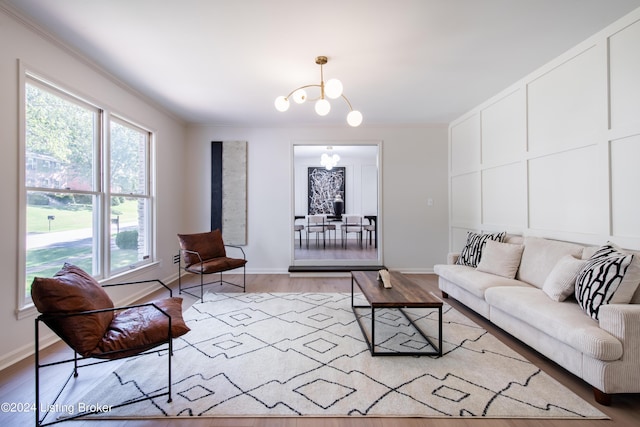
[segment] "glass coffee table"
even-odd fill
[[[369,348],[372,356],[414,356],[431,355],[442,356],[442,316],[443,302],[432,293],[423,289],[399,272],[390,272],[392,287],[386,289],[378,279],[378,271],[352,271],[351,303],[354,314]],[[419,349],[407,344],[408,350],[392,350],[376,342],[376,323],[380,321],[380,317],[376,322],[376,310],[391,309],[396,310],[403,315],[428,345],[428,349]],[[437,312],[437,325],[438,335],[437,346],[422,328],[405,312],[404,308],[433,309]],[[356,305],[354,298],[356,284],[369,305]],[[371,323],[369,332],[365,326],[363,318],[370,316]],[[364,309],[371,309],[367,314],[358,313]],[[407,339],[407,343],[412,340]]]

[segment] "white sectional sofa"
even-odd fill
[[[604,271],[597,268],[603,262],[601,248],[535,237],[507,236],[503,233],[491,235],[477,247],[468,250],[473,244],[472,237],[485,236],[471,233],[462,254],[465,260],[460,261],[460,254],[449,254],[448,264],[434,266],[443,296],[454,298],[488,319],[493,323],[593,386],[596,402],[607,405],[611,403],[611,394],[640,392],[640,275],[640,254],[621,250],[613,245],[614,256],[621,252],[615,271],[624,270],[624,275],[617,279],[609,277],[611,287],[606,292],[617,286],[615,293],[606,297],[611,299],[599,306],[598,290],[589,298],[584,296],[585,283],[592,283]],[[576,280],[581,293],[576,300],[575,289]],[[590,305],[595,301],[596,311]],[[462,262],[468,265],[460,265],[455,262]]]

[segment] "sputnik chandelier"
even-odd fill
[[[325,167],[327,171],[328,170],[332,170],[336,166],[340,159],[340,155],[333,153],[333,146],[326,146],[327,152],[321,155],[321,166]]]
[[[326,98],[335,99],[341,97],[345,100],[350,110],[347,116],[347,121],[350,126],[357,127],[362,123],[363,117],[359,111],[353,109],[351,103],[343,94],[343,86],[340,80],[333,78],[324,83],[323,67],[328,61],[327,56],[318,56],[315,61],[320,67],[321,75],[320,84],[311,84],[302,86],[295,89],[286,96],[280,96],[275,99],[275,108],[279,111],[283,112],[288,110],[290,105],[290,99],[292,99],[298,104],[304,103],[307,99],[306,88],[315,87],[320,87],[320,96],[315,99],[315,110],[318,115],[323,116],[327,115],[331,109],[331,105]]]

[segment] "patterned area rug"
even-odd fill
[[[443,311],[443,357],[425,356],[372,357],[352,312],[350,293],[207,293],[203,302],[194,304],[184,315],[192,331],[175,341],[173,369],[173,403],[166,403],[166,396],[122,407],[96,416],[114,418],[203,416],[207,417],[270,416],[317,416],[545,418],[608,418],[602,413],[500,342],[486,331],[446,304]],[[128,360],[83,399],[103,405],[116,404],[162,391],[166,386],[166,359],[152,355]],[[429,345],[397,311],[387,309],[376,314],[376,340],[388,348],[422,349]],[[437,312],[429,309],[409,310],[412,318],[430,335],[437,337]]]

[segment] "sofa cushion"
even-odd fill
[[[640,279],[640,266],[632,253],[626,252],[610,242],[596,251],[578,275],[576,282],[575,296],[578,302],[588,315],[597,320],[600,306],[604,304],[615,303],[629,303],[638,287]]]
[[[497,242],[492,240],[488,240],[483,250],[481,259],[477,266],[478,271],[494,274],[511,279],[515,277],[521,258],[524,247],[523,245]]]
[[[586,264],[587,260],[578,259],[570,255],[566,255],[559,259],[553,269],[547,277],[543,285],[543,290],[553,301],[563,301],[569,296],[573,294],[575,290],[575,282],[578,274]]]
[[[519,269],[515,278],[533,285],[539,288],[543,287],[546,278],[553,269],[559,259],[566,255],[571,255],[577,258],[581,258],[583,246],[572,243],[528,236],[524,240],[524,249]]]
[[[518,244],[523,245],[524,243],[524,237],[520,235],[507,234],[502,242],[507,243]]]
[[[179,243],[181,249],[198,252],[203,261],[219,257],[226,257],[226,252],[220,229],[218,229],[208,232],[189,234],[178,234]],[[186,267],[201,261],[197,255],[186,252],[184,252],[184,260]]]
[[[129,308],[118,313],[114,318],[103,338],[92,353],[92,356],[100,358],[113,359],[121,358],[136,354],[167,342],[168,334],[168,318],[156,308],[150,305],[146,306]],[[152,303],[171,317],[171,337],[175,338],[185,334],[190,330],[183,320],[182,311],[182,297],[172,297],[152,302]]]
[[[485,292],[486,301],[491,305],[491,310],[498,309],[587,355],[600,360],[608,361],[617,360],[622,356],[623,350],[622,343],[616,338],[599,327],[598,322],[587,316],[573,300],[558,302],[551,300],[542,290],[532,287],[492,287]],[[525,341],[527,337],[519,337]]]
[[[475,267],[480,261],[483,249],[487,240],[492,240],[502,242],[507,232],[483,234],[472,232],[468,232],[466,244],[462,250],[459,257],[456,262],[457,264]]]
[[[65,263],[62,269],[55,274],[53,278],[34,278],[31,289],[32,301],[41,314],[67,314],[92,310],[109,309],[114,307],[113,303],[105,291],[89,273],[74,265]],[[105,333],[113,318],[113,311],[107,312],[45,320],[46,324],[55,332],[72,348],[80,354],[85,355],[95,348]]]
[[[482,272],[472,267],[460,265],[446,265],[443,264],[434,266],[434,272],[438,275],[456,284],[478,298],[484,299],[486,290],[491,287],[510,286],[522,286],[527,287],[531,286],[523,282],[488,273]]]

